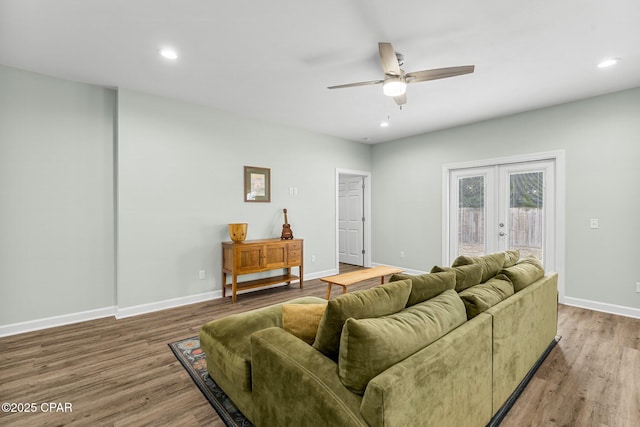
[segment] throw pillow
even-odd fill
[[[455,288],[456,278],[454,272],[440,272],[440,273],[417,275],[395,274],[390,277],[389,282],[401,280],[410,280],[412,285],[411,291],[407,303],[407,307],[414,305],[432,298],[440,294],[446,290]]]
[[[282,305],[282,317],[283,329],[311,345],[315,339],[319,323],[326,308],[327,303],[313,304],[290,304],[286,303]]]
[[[504,252],[505,256],[505,262],[503,266],[503,268],[507,268],[512,266],[516,264],[520,258],[520,254],[519,250],[515,249],[516,250],[508,250]]]
[[[455,290],[458,292],[481,283],[483,269],[480,264],[471,264],[467,265],[463,265],[458,267],[445,267],[435,266],[431,269],[431,273],[435,273],[449,271],[455,272],[456,280]]]
[[[370,380],[385,370],[422,349],[465,322],[466,316],[464,305],[455,291],[450,289],[433,298],[391,315],[377,318],[363,319],[347,319],[341,337],[338,371],[341,382],[354,393],[363,394]]]
[[[500,274],[483,283],[472,287],[462,291],[459,295],[463,302],[467,313],[467,318],[471,319],[482,312],[504,300],[515,293],[513,285],[507,276]]]
[[[544,276],[544,268],[538,259],[531,255],[510,267],[502,269],[500,273],[505,275],[510,279],[513,284],[515,292],[518,292],[533,283],[537,280]]]
[[[398,312],[405,307],[411,290],[411,280],[403,280],[380,285],[369,289],[341,295],[329,301],[319,325],[313,347],[335,361],[337,361],[341,335],[343,326],[348,318],[356,319],[378,317]]]
[[[464,256],[460,256],[455,259],[451,267],[456,267],[464,265],[475,264],[479,264],[482,266],[483,270],[481,282],[484,283],[499,272],[503,268],[505,261],[505,256],[504,251],[476,257]]]

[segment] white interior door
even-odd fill
[[[362,266],[364,265],[363,245],[364,241],[364,217],[363,213],[364,201],[364,178],[361,176],[340,176],[338,188],[338,237],[339,243],[338,247],[339,259],[340,263],[345,263]]]
[[[555,261],[556,242],[555,237],[555,187],[554,160],[495,165],[472,168],[451,169],[449,175],[449,263],[459,255],[469,255],[476,256],[509,249],[518,249],[523,257],[532,254],[543,261],[546,269],[552,271],[556,268]]]

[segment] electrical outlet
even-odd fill
[[[204,270],[200,270],[199,273],[199,280],[205,280],[206,276],[206,271]]]
[[[312,255],[311,257],[311,261],[314,262],[316,262],[316,255]]]
[[[640,282],[636,282],[636,292],[639,293],[640,293]]]
[[[599,220],[597,219],[590,219],[590,228],[593,229],[598,229],[599,227]]]
[[[404,251],[400,251],[400,258],[404,258],[405,257],[405,253]]]

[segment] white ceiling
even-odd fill
[[[640,0],[538,0],[534,1],[476,0],[324,0],[320,1],[254,0],[0,0],[0,64],[76,81],[140,91],[206,105],[247,116],[353,140],[374,143],[640,86]],[[474,74],[409,85],[407,103],[401,111],[379,85],[328,91],[327,86],[382,78],[377,42],[388,41],[405,56],[404,71],[475,64]],[[159,57],[158,50],[166,45],[176,48],[180,56],[174,63]],[[623,58],[619,65],[599,70],[595,64],[608,57]],[[378,124],[389,116],[391,125],[382,129]]]

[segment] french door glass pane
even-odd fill
[[[463,255],[476,256],[483,255],[485,251],[485,183],[484,176],[474,176],[459,178],[458,219],[458,255]]]
[[[509,216],[510,214],[509,249],[519,249],[521,258],[531,254],[544,261],[543,255],[544,217],[544,193],[543,172],[529,172],[527,173],[514,173],[510,175],[510,201]]]

